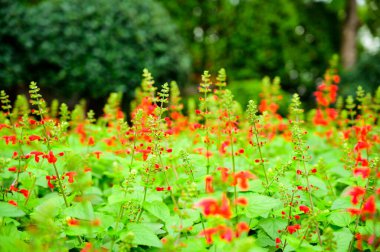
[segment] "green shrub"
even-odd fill
[[[184,48],[183,43],[165,9],[153,0],[135,1],[105,0],[59,0],[43,1],[28,5],[7,0],[0,0],[1,7],[0,24],[0,75],[0,83],[8,88],[31,81],[37,81],[44,89],[69,95],[75,93],[82,96],[87,95],[94,98],[104,96],[111,91],[122,91],[131,95],[134,89],[140,82],[142,70],[147,66],[159,82],[172,79],[185,80],[190,69],[190,59]],[[170,77],[166,80],[161,76]]]

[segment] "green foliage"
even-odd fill
[[[342,82],[345,84],[342,90],[342,94],[352,94],[357,90],[355,90],[358,85],[360,85],[365,89],[373,93],[374,93],[376,89],[380,84],[380,51],[375,54],[370,54],[366,53],[362,54],[357,64],[351,72],[347,72],[343,73],[342,78]]]
[[[264,75],[275,76],[280,76],[288,88],[294,88],[296,84],[311,85],[315,79],[323,74],[319,69],[324,66],[332,54],[338,51],[339,41],[339,22],[337,12],[330,9],[327,3],[319,1],[291,1],[285,0],[264,2],[259,0],[232,1],[228,0],[208,1],[189,0],[180,2],[161,0],[160,2],[168,9],[173,18],[177,23],[190,51],[193,58],[195,71],[200,72],[204,69],[209,69],[213,72],[222,67],[229,67],[231,79],[243,79],[260,78]]]
[[[90,1],[70,0],[44,1],[31,5],[24,4],[17,1],[2,0],[0,4],[0,83],[9,88],[32,80],[38,82],[44,89],[66,97],[71,94],[87,94],[93,98],[105,96],[112,91],[120,91],[132,95],[133,90],[139,83],[140,73],[144,67],[149,67],[160,82],[164,76],[181,81],[186,77],[190,68],[188,56],[174,25],[164,8],[153,0],[141,1],[100,0]]]

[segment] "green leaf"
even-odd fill
[[[285,219],[281,219],[279,218],[275,219],[269,218],[271,219],[264,219],[261,221],[260,221],[259,225],[266,233],[268,235],[274,240],[278,237],[280,236],[278,232],[278,230],[283,230],[287,226],[287,222]]]
[[[347,197],[345,198],[339,198],[334,201],[331,207],[331,210],[346,209],[353,206],[352,205],[350,202],[349,198]]]
[[[151,229],[143,224],[131,223],[127,225],[127,229],[129,232],[133,232],[135,236],[133,242],[135,244],[139,245],[143,245],[155,247],[162,247],[162,243],[161,242]]]
[[[144,205],[144,209],[159,219],[165,222],[170,218],[170,211],[166,204],[162,203],[164,202],[156,201],[152,201],[154,202],[145,202]]]
[[[353,237],[353,236],[349,229],[347,228],[343,228],[338,231],[334,232],[334,236],[335,240],[337,243],[337,252],[342,252],[347,251],[350,243]]]
[[[277,199],[262,195],[258,194],[251,194],[246,196],[248,200],[249,204],[246,208],[246,214],[248,218],[251,218],[259,216],[266,218],[272,209],[276,209],[280,208],[283,204],[282,203],[279,199]]]
[[[92,204],[88,201],[84,201],[86,202],[81,202],[74,205],[65,209],[64,212],[65,215],[76,218],[86,220],[93,220],[94,218],[94,213]]]
[[[345,227],[349,225],[352,221],[352,219],[349,213],[345,212],[332,212],[328,219],[331,223],[337,226],[341,227]]]
[[[3,217],[20,217],[25,215],[25,212],[24,212],[20,209],[17,207],[6,202],[0,202],[0,216]]]

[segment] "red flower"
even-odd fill
[[[357,186],[355,187],[353,187],[348,193],[348,195],[352,196],[352,197],[351,201],[353,205],[357,205],[359,201],[359,198],[363,196],[365,193],[365,189],[361,187]]]
[[[242,190],[248,190],[248,179],[253,179],[256,177],[253,174],[248,171],[242,171],[234,175],[234,180],[233,185],[239,184],[238,185],[241,189]]]
[[[363,213],[374,214],[376,213],[376,208],[375,199],[374,195],[371,195],[365,202],[363,205]]]
[[[348,208],[347,211],[352,215],[358,215],[362,212],[360,211],[362,210],[353,208]]]
[[[248,232],[250,229],[247,223],[243,222],[241,222],[237,224],[236,229],[236,237],[239,237],[240,236],[242,232]]]
[[[213,235],[218,232],[218,229],[216,228],[210,228],[206,229],[203,229],[205,230],[201,231],[199,235],[202,236],[204,236],[206,238],[206,242],[209,244],[210,244],[214,241],[212,239],[212,235]]]
[[[16,144],[16,136],[5,136],[1,137],[3,138],[8,146],[9,142],[11,142],[13,145]]]
[[[230,202],[226,195],[223,192],[221,206],[218,213],[220,215],[226,219],[230,219],[232,215],[232,213],[230,207]]]
[[[71,218],[67,220],[67,224],[70,226],[78,226],[80,223],[80,221],[74,218]]]
[[[206,180],[206,192],[209,193],[213,193],[214,191],[212,184],[213,178],[212,176],[207,176],[205,180]]]
[[[15,206],[18,206],[17,202],[13,200],[9,200],[8,203]]]
[[[81,251],[82,252],[89,252],[93,251],[93,247],[91,243],[89,242],[87,242]]]
[[[247,198],[243,197],[240,197],[236,199],[234,203],[237,205],[247,206],[248,205],[248,201]]]
[[[194,205],[196,207],[201,207],[205,216],[212,216],[219,215],[226,219],[227,219],[231,218],[232,214],[230,207],[230,203],[229,200],[225,194],[223,194],[222,197],[221,205],[219,207],[218,201],[214,199],[210,198],[207,198],[202,200]]]
[[[47,156],[47,158],[48,162],[53,164],[56,163],[57,159],[53,153],[54,152],[50,151],[49,152]]]
[[[368,143],[363,141],[360,141],[355,145],[354,150],[355,152],[359,152],[361,150],[365,149],[369,147],[369,144]]]
[[[74,176],[78,175],[77,174],[76,172],[72,171],[70,172],[68,172],[64,175],[68,176],[69,179],[68,180],[69,183],[73,183],[74,181]]]
[[[322,109],[317,109],[316,113],[313,119],[314,124],[317,125],[321,125],[325,126],[328,125],[328,121],[325,119],[321,110]]]
[[[228,227],[222,226],[219,227],[220,234],[220,238],[223,240],[228,241],[226,242],[231,242],[234,237],[234,234],[232,229]]]
[[[17,192],[18,190],[19,189],[12,184],[9,189],[10,191],[14,191]]]
[[[164,191],[164,187],[156,187],[156,191]]]
[[[95,143],[94,139],[91,135],[88,140],[88,144],[89,146],[93,146]]]
[[[56,176],[46,176],[46,178],[48,182],[48,187],[52,189],[54,188],[54,186],[51,182],[51,180],[55,180],[56,178]]]
[[[299,206],[300,211],[304,212],[305,214],[310,212],[310,209],[306,206],[303,205]]]
[[[356,167],[353,171],[354,175],[357,176],[361,175],[363,179],[368,178],[370,174],[370,168],[368,167]]]
[[[38,141],[42,138],[40,136],[36,135],[33,135],[29,136],[29,138],[30,141],[34,141],[37,140]]]
[[[229,169],[227,168],[222,167],[218,167],[217,170],[219,170],[221,173],[222,180],[223,182],[227,182],[228,181],[229,173],[228,174]]]
[[[290,234],[294,234],[293,233],[300,229],[300,225],[298,224],[294,224],[296,225],[288,226],[287,229]]]
[[[8,168],[8,171],[15,172],[17,171],[17,167],[15,166]]]
[[[103,153],[100,151],[94,151],[93,153],[96,157],[98,159],[101,157],[99,156]]]
[[[19,192],[23,194],[26,199],[29,195],[29,191],[26,189],[21,189]]]

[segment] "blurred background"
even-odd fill
[[[276,0],[272,1],[252,0],[0,0],[0,88],[6,90],[14,98],[16,94],[27,92],[29,81],[36,81],[42,88],[42,92],[47,99],[54,97],[73,106],[81,97],[87,100],[90,107],[100,110],[110,92],[116,91],[124,93],[124,104],[128,105],[135,93],[135,88],[140,85],[143,68],[148,68],[159,85],[175,79],[185,95],[194,95],[204,69],[215,75],[220,68],[226,68],[230,86],[236,98],[244,106],[248,99],[257,97],[263,76],[281,77],[281,85],[287,93],[298,92],[307,105],[313,105],[312,93],[321,81],[333,55],[339,55],[339,71],[342,77],[341,92],[346,95],[354,92],[359,84],[369,91],[374,91],[380,81],[380,0]]]

